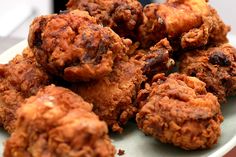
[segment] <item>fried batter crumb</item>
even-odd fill
[[[119,149],[117,154],[120,156],[124,155],[125,154],[125,150]]]

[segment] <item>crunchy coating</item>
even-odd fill
[[[98,25],[96,19],[92,17],[85,11],[74,10],[63,14],[55,15],[40,16],[34,20],[30,27],[30,31],[28,40],[29,42],[29,46],[32,48],[38,62],[49,72],[54,75],[59,76],[68,81],[74,82],[79,81],[86,81],[103,77],[112,71],[113,61],[116,59],[124,57],[126,52],[128,51],[128,46],[132,42],[127,39],[122,39],[109,28]]]
[[[115,151],[107,134],[108,130],[106,124],[98,119],[98,118],[92,111],[92,105],[86,102],[79,96],[67,89],[52,85],[46,87],[38,92],[36,96],[31,97],[25,101],[24,105],[17,112],[18,115],[17,126],[16,130],[6,142],[4,153],[4,157],[66,157],[114,157]]]
[[[105,121],[111,129],[112,131],[121,133],[123,131],[122,126],[126,124],[129,119],[134,116],[137,110],[134,104],[133,105],[136,95],[136,93],[140,88],[141,83],[145,80],[145,76],[143,75],[141,70],[142,64],[133,58],[130,62],[124,61],[117,62],[114,66],[114,70],[107,76],[101,79],[86,83],[72,84],[71,89],[83,97],[87,101],[93,103],[94,106],[93,111],[98,115],[100,119]]]
[[[147,77],[152,75],[154,71],[162,72],[166,70],[171,68],[168,63],[172,60],[169,55],[171,48],[167,40],[165,39],[160,42],[156,44],[156,46],[151,48],[151,50],[144,53],[135,55],[127,61],[116,62],[114,66],[113,71],[107,76],[99,80],[94,81],[86,83],[71,84],[71,89],[80,95],[86,100],[94,104],[94,112],[103,120],[107,123],[109,127],[112,131],[121,133],[123,129],[122,126],[124,126],[130,118],[134,117],[137,110],[136,107],[136,97],[137,93],[140,89],[141,84],[146,81]]]
[[[174,67],[175,63],[175,62],[172,58],[173,49],[172,48],[167,38],[165,38],[161,40],[153,46],[148,49],[140,49],[140,45],[139,42],[136,42],[130,46],[128,53],[129,58],[134,58],[139,61],[142,65],[142,70],[144,75],[145,74],[148,78],[152,78],[156,73],[159,73],[164,72],[162,73],[169,72]]]
[[[154,78],[153,82],[151,86],[147,85],[146,88],[140,91],[138,97],[138,101],[141,109],[139,113],[137,114],[136,119],[138,126],[146,135],[150,135],[164,143],[170,143],[187,150],[202,149],[209,148],[216,144],[221,132],[220,125],[223,120],[219,104],[216,97],[212,94],[207,92],[205,88],[205,83],[196,78],[174,73],[166,77],[162,74],[157,74]]]
[[[226,36],[229,30],[230,30],[229,26],[226,26],[219,17],[215,9],[214,9],[204,0],[169,0],[166,2],[161,4],[155,3],[150,4],[144,7],[144,13],[145,17],[143,23],[139,29],[139,40],[142,44],[143,47],[147,47],[153,44],[166,37],[170,40],[175,49],[184,48],[192,48],[199,47],[205,45],[210,42],[226,42],[227,40]]]
[[[180,61],[180,65],[179,69],[181,73],[184,73],[188,75],[197,77],[202,81],[206,83],[206,87],[207,91],[212,93],[218,97],[220,103],[226,102],[226,97],[232,95],[236,94],[236,49],[229,44],[224,44],[220,45],[202,49],[190,51],[183,55]]]
[[[143,14],[142,12],[143,8],[140,2],[136,0],[71,0],[67,3],[67,7],[69,10],[78,9],[88,11],[91,16],[95,17],[98,21],[100,23],[111,28],[112,29],[121,36],[124,37],[132,38],[134,37],[137,30],[137,29],[141,23],[143,18]]]
[[[12,60],[7,64],[0,64],[0,124],[10,133],[14,131],[15,127],[16,114],[16,110],[20,107],[20,104],[24,99],[36,94],[39,89],[47,85],[51,82],[51,78],[43,69],[43,68],[36,63],[34,56],[32,52],[29,48],[25,48],[22,55],[18,55]]]
[[[149,51],[143,54],[142,58],[138,60],[144,61],[143,62],[144,65],[142,69],[143,73],[149,78],[152,78],[155,74],[163,72],[167,72],[173,68],[175,64],[175,61],[171,58],[173,49],[172,48],[170,45],[169,40],[168,42],[167,38],[164,38],[154,45],[155,46],[150,47]]]

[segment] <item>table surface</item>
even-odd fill
[[[1,38],[0,36],[0,54],[6,50],[19,42],[23,40],[24,39],[14,38]],[[236,147],[233,149],[224,156],[225,157],[235,157],[236,155]]]

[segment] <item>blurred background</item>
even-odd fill
[[[0,23],[1,21],[0,30],[0,38],[5,37],[11,37],[24,39],[27,38],[28,30],[30,24],[34,17],[51,13],[57,13],[61,10],[65,10],[65,4],[66,4],[68,0],[12,0],[0,0]],[[226,23],[232,26],[232,33],[236,34],[236,21],[234,15],[235,12],[236,14],[236,10],[232,9],[228,9],[236,5],[236,1],[232,0],[222,1],[210,0],[210,2],[218,11],[222,18],[225,22]],[[150,0],[141,0],[141,1],[144,5],[149,3],[152,1]],[[165,0],[156,0],[156,2],[162,2]]]

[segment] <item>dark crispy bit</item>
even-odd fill
[[[78,9],[86,11],[88,11],[91,16],[95,17],[98,21],[100,23],[104,25],[105,26],[111,27],[114,31],[120,35],[120,36],[125,37],[133,38],[139,25],[141,24],[143,18],[142,11],[142,6],[138,0],[70,0],[67,4],[67,8],[71,10]]]
[[[125,150],[119,149],[117,154],[120,156],[124,155],[125,154]]]
[[[166,2],[161,4],[155,3],[150,4],[144,7],[144,14],[145,16],[143,24],[139,27],[139,40],[144,48],[154,44],[165,37],[167,37],[174,46],[174,49],[183,48],[193,48],[202,46],[207,44],[210,42],[226,42],[227,40],[226,36],[230,28],[224,24],[220,18],[215,10],[204,0],[194,1],[196,0],[169,0]]]
[[[38,90],[51,82],[51,79],[45,71],[36,62],[34,56],[32,52],[29,48],[25,48],[22,55],[18,55],[12,60],[7,64],[0,64],[0,124],[10,133],[14,131],[15,127],[16,114],[16,110],[20,107],[20,104],[24,99],[36,94]]]
[[[209,58],[209,62],[214,65],[225,66],[230,66],[231,64],[230,60],[228,58],[223,52],[219,51],[216,51],[210,55]]]
[[[218,46],[212,47],[205,49],[194,50],[187,53],[182,56],[180,66],[180,72],[191,76],[195,76],[201,80],[206,83],[206,87],[208,91],[214,93],[218,98],[219,102],[226,102],[226,97],[235,94],[236,90],[236,49],[228,44],[223,44]]]
[[[172,47],[170,45],[169,41],[165,38],[166,39],[163,39],[152,47],[150,49],[147,54],[144,55],[142,59],[145,63],[142,69],[143,73],[149,77],[152,77],[154,74],[162,72],[165,72],[172,69],[175,64],[175,62],[172,58],[171,60]]]
[[[122,39],[109,28],[98,25],[96,20],[84,11],[75,10],[70,12],[58,15],[52,15],[37,17],[30,26],[29,43],[30,47],[32,48],[38,62],[49,72],[54,75],[59,76],[68,81],[75,82],[81,80],[86,81],[103,77],[112,71],[113,62],[114,60],[123,58],[128,50],[127,45],[131,44],[131,41]]]
[[[175,73],[165,77],[162,73],[155,76],[151,85],[146,85],[146,89],[144,89],[139,92],[138,99],[140,110],[136,117],[136,119],[138,126],[146,135],[150,135],[164,143],[170,143],[187,150],[211,148],[216,143],[221,133],[220,125],[223,119],[217,99],[213,94],[207,92],[205,88],[205,83],[193,77],[189,77],[185,75]]]
[[[5,145],[4,157],[39,157],[43,156],[52,157],[112,157],[115,155],[115,150],[107,134],[108,130],[106,124],[98,119],[98,118],[92,111],[92,105],[86,102],[79,96],[67,89],[51,85],[46,87],[38,92],[36,96],[30,97],[17,112],[18,117],[16,130],[7,141]]]

